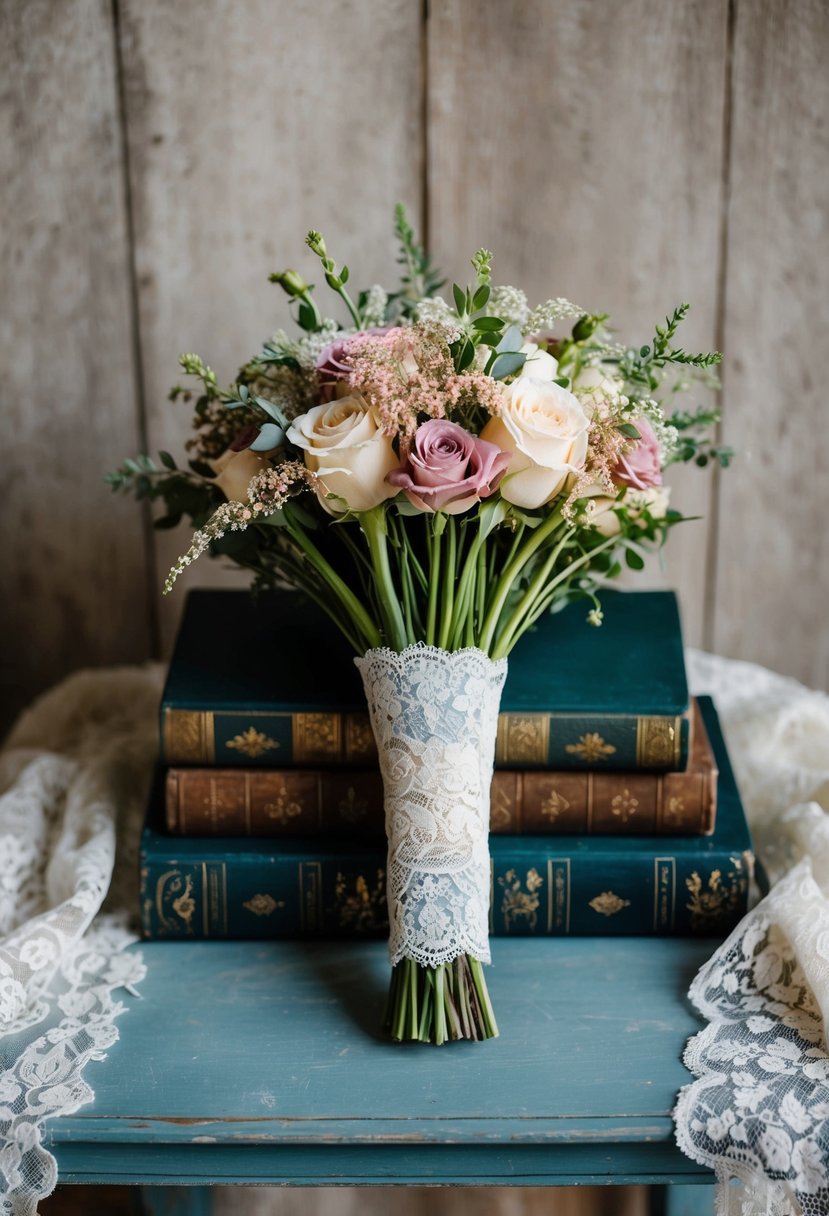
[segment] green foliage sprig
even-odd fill
[[[414,315],[418,304],[425,298],[432,298],[446,281],[438,270],[433,267],[431,258],[417,240],[415,232],[408,219],[403,203],[397,203],[394,214],[394,230],[399,243],[399,255],[397,261],[403,268],[401,275],[401,289],[388,297],[391,310],[396,309],[403,318],[411,319]]]

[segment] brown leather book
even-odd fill
[[[494,775],[491,799],[491,832],[502,834],[626,834],[703,835],[712,833],[715,823],[717,767],[701,716],[695,703],[691,755],[686,771],[664,773],[497,770]],[[302,836],[322,834],[362,839],[383,837],[382,783],[377,769],[262,769],[170,768],[166,778],[166,824],[173,834],[199,836]]]

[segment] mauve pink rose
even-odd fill
[[[640,436],[629,451],[621,457],[612,474],[613,481],[619,485],[625,485],[637,490],[643,490],[661,485],[663,481],[661,469],[659,445],[650,423],[645,418],[641,417],[632,420]]]
[[[510,456],[495,445],[471,435],[457,424],[445,420],[433,419],[422,424],[415,433],[411,450],[400,468],[389,473],[386,479],[390,484],[403,489],[410,502],[420,510],[456,514],[472,508],[478,501],[491,495],[497,487],[509,464]]]
[[[370,335],[379,336],[386,334],[392,328],[387,326],[372,328],[338,338],[324,347],[317,359],[316,364],[319,386],[319,403],[329,403],[336,398],[339,385],[347,380],[351,370],[348,360],[348,347],[352,340]]]

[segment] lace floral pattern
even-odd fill
[[[145,974],[141,954],[124,949],[136,939],[128,928],[128,916],[137,906],[135,851],[145,795],[156,744],[156,719],[161,670],[152,668],[78,674],[41,699],[18,723],[0,756],[0,1030],[3,1037],[3,1070],[0,1083],[0,1211],[11,1216],[30,1216],[56,1183],[55,1159],[42,1145],[42,1121],[75,1110],[94,1096],[82,1073],[90,1059],[101,1059],[118,1036],[115,1020],[126,1007],[114,994],[133,988]]]
[[[698,1079],[681,1092],[675,1112],[678,1145],[693,1159],[714,1169],[719,1180],[718,1212],[746,1216],[825,1216],[829,1211],[829,1057],[825,1035],[829,1010],[829,818],[829,699],[757,667],[691,653],[691,675],[696,691],[711,691],[717,700],[758,851],[776,884],[696,976],[689,997],[710,1024],[688,1043],[684,1061]],[[745,1184],[736,1189],[727,1183],[733,1177]]]
[[[488,846],[489,798],[500,697],[507,670],[506,659],[494,663],[480,650],[468,649],[453,653],[418,643],[399,654],[387,649],[375,649],[355,661],[362,675],[383,776],[388,855],[387,884],[392,965],[408,956],[424,966],[437,966],[465,953],[489,962],[488,924],[490,873]]]

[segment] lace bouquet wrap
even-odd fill
[[[387,880],[391,965],[408,958],[424,967],[438,967],[466,953],[483,962],[490,962],[488,935],[490,868],[488,845],[490,788],[500,699],[507,668],[506,659],[495,662],[473,647],[453,653],[417,644],[398,654],[386,648],[375,649],[355,661],[362,675],[383,778],[388,857]]]
[[[464,965],[490,961],[489,936],[490,863],[488,846],[490,790],[500,698],[507,670],[507,659],[494,662],[478,649],[468,648],[453,653],[418,643],[399,654],[387,648],[374,649],[355,661],[362,676],[383,779],[385,819],[388,844],[387,883],[390,958],[393,968],[406,961],[405,990],[419,989],[416,966],[424,976],[457,962],[449,990],[444,992],[443,1011],[467,1037],[483,1037],[474,1032],[480,1024],[498,1033],[489,1008],[482,1009],[475,984],[467,985]],[[401,1025],[389,1029],[403,1031],[407,1014],[419,1024],[430,1001],[428,985],[417,1001],[400,1002],[396,1015]]]
[[[389,293],[376,285],[351,296],[349,268],[335,263],[320,232],[309,232],[306,242],[351,322],[347,327],[322,314],[311,285],[294,269],[270,276],[290,297],[301,333],[292,337],[280,331],[243,365],[236,384],[221,391],[215,373],[195,354],[182,355],[183,370],[201,382],[186,470],[164,451],[160,467],[144,454],[109,475],[110,485],[167,504],[166,527],[186,513],[199,524],[191,546],[171,570],[165,589],[202,553],[226,556],[254,574],[257,588],[291,585],[319,605],[351,644],[363,677],[384,777],[392,970],[387,1024],[394,1038],[436,1042],[497,1034],[481,963],[488,960],[488,802],[498,707],[509,652],[542,615],[577,597],[589,600],[585,626],[602,624],[597,589],[626,565],[637,570],[683,516],[671,508],[662,472],[675,460],[728,460],[702,434],[718,420],[714,412],[676,410],[674,363],[690,382],[696,369],[708,376],[718,354],[690,354],[672,342],[688,306],[677,308],[648,344],[621,348],[604,327],[606,314],[592,314],[557,296],[531,309],[522,290],[491,283],[492,254],[482,248],[473,256],[474,284],[453,286],[451,303],[436,294],[442,282],[399,207],[394,218],[404,272],[400,288]]]

